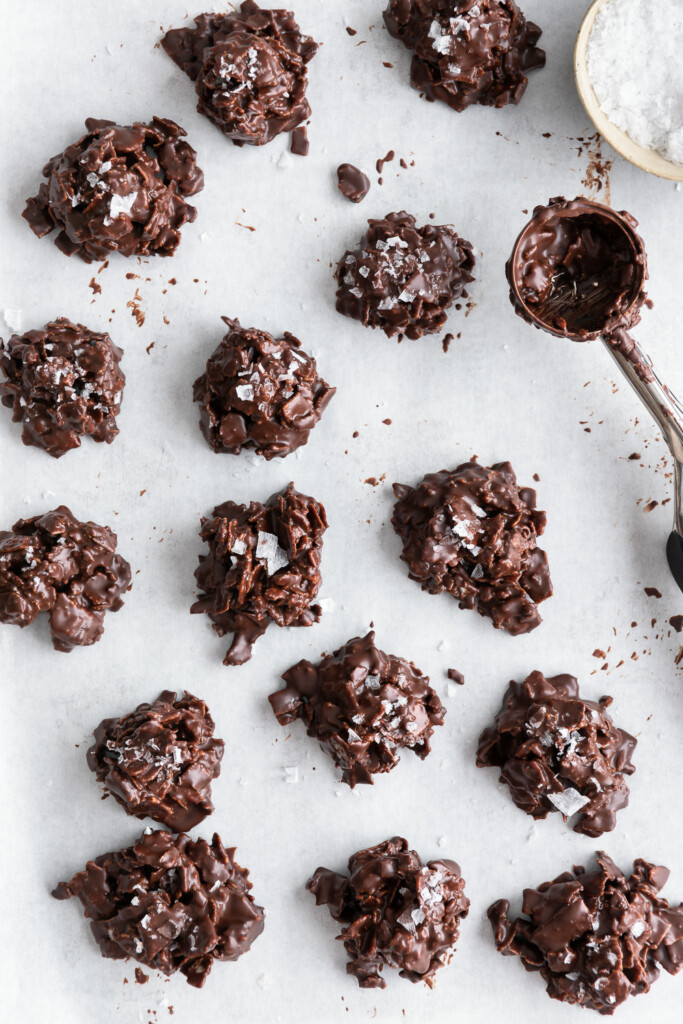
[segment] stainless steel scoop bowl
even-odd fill
[[[511,291],[511,300],[518,314],[529,323],[556,336],[578,341],[600,338],[614,360],[661,430],[674,460],[674,526],[667,543],[667,558],[676,583],[683,591],[683,408],[675,396],[657,375],[651,360],[621,326],[608,330],[604,317],[596,316],[595,323],[585,322],[580,332],[558,328],[543,317],[542,311],[524,295],[519,270],[522,266],[532,233],[538,230],[537,210],[517,239],[506,268]],[[628,322],[628,315],[643,299],[643,285],[647,275],[647,262],[642,240],[631,223],[619,213],[597,202],[580,199],[584,217],[593,215],[603,223],[608,222],[615,229],[623,232],[623,237],[633,254],[633,273],[632,288],[623,312],[623,318]],[[558,216],[562,217],[562,210],[558,206]]]

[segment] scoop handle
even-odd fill
[[[667,551],[670,568],[679,586],[683,590],[683,408],[676,397],[657,375],[651,359],[626,332],[622,331],[617,335],[602,336],[603,342],[624,375],[660,428],[674,460],[674,531],[670,536]]]

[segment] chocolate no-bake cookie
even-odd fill
[[[196,152],[182,137],[187,133],[172,121],[154,117],[150,124],[135,123],[131,126],[120,126],[111,121],[92,118],[86,119],[87,134],[47,163],[42,172],[47,181],[41,184],[38,194],[28,200],[23,215],[36,235],[42,237],[59,228],[54,244],[67,255],[77,254],[86,262],[105,259],[118,252],[125,256],[173,255],[180,241],[180,227],[196,218],[196,209],[185,200],[203,189],[203,175],[196,163]]]
[[[162,45],[174,62],[195,82],[198,99],[197,110],[206,116],[236,145],[264,145],[281,133],[292,131],[310,116],[311,110],[306,95],[308,79],[307,66],[319,48],[311,38],[302,34],[291,11],[262,9],[253,0],[244,0],[240,10],[226,14],[204,13],[195,18],[196,29],[172,29],[162,38]]]
[[[469,901],[464,894],[465,882],[455,861],[444,859],[429,861],[426,865],[415,851],[409,849],[406,839],[395,837],[376,846],[354,854],[348,861],[349,877],[320,867],[306,885],[316,899],[316,905],[327,905],[332,918],[344,925],[340,935],[350,959],[346,971],[357,978],[361,988],[385,988],[386,982],[380,973],[384,966],[400,969],[400,976],[414,982],[424,981],[433,988],[436,971],[450,960],[458,938],[460,922],[469,912]]]
[[[309,736],[317,738],[322,749],[327,751],[342,771],[342,780],[352,787],[359,783],[373,783],[372,775],[391,771],[399,761],[398,750],[411,749],[423,760],[430,752],[430,740],[434,727],[443,724],[445,709],[426,677],[411,662],[385,653],[376,647],[374,631],[361,638],[354,638],[315,665],[304,659],[283,674],[286,686],[268,697],[280,725],[288,725],[300,717],[305,724]]]
[[[77,520],[66,506],[60,506],[51,512],[15,523],[11,531],[0,531],[0,622],[24,627],[33,622],[40,612],[48,611],[53,648],[67,653],[77,646],[88,646],[99,640],[104,630],[104,618],[107,611],[118,611],[123,604],[122,595],[130,588],[131,572],[129,563],[116,553],[117,537],[109,528]]]
[[[473,279],[475,260],[472,245],[458,236],[451,226],[429,224],[417,229],[415,218],[405,212],[389,213],[383,220],[369,220],[369,230],[360,248],[345,252],[336,269],[336,310],[342,314],[360,321],[364,326],[379,327],[390,337],[399,334],[414,339],[440,330],[446,321],[446,312],[456,300],[466,295],[465,288]]]
[[[88,765],[105,788],[128,813],[139,818],[149,817],[177,832],[191,830],[214,810],[211,800],[211,782],[219,776],[224,747],[223,740],[214,739],[214,723],[205,703],[187,692],[181,698],[173,691],[164,691],[155,702],[141,704],[132,712],[121,717],[103,720],[94,732],[95,743],[87,751]]]
[[[210,845],[205,839],[191,840],[188,835],[148,829],[134,846],[97,857],[69,881],[60,883],[51,894],[58,899],[79,898],[103,957],[132,960],[168,975],[180,971],[191,986],[202,987],[215,961],[234,961],[247,951],[264,929],[264,912],[251,895],[247,871],[234,862],[235,849],[226,849],[216,833]]]
[[[393,528],[403,541],[402,559],[408,564],[410,578],[420,583],[423,589],[433,594],[449,592],[464,609],[477,609],[481,615],[491,618],[495,627],[516,635],[529,632],[541,623],[537,605],[552,595],[546,554],[536,543],[546,524],[545,513],[536,509],[536,492],[530,488],[519,488],[510,463],[500,463],[488,468],[469,461],[454,470],[428,474],[416,488],[396,483],[393,489],[397,498],[392,519]]]
[[[97,334],[81,324],[75,325],[65,318],[60,318],[41,329],[29,331],[22,335],[13,334],[6,344],[0,338],[0,368],[6,379],[0,383],[0,399],[3,405],[12,409],[14,422],[23,422],[22,439],[25,445],[40,447],[56,458],[79,446],[83,434],[110,444],[119,433],[116,421],[126,378],[118,365],[123,351],[114,345],[108,333]]]
[[[324,533],[328,526],[324,507],[314,499],[300,493],[290,484],[283,492],[274,494],[265,504],[253,501],[247,506],[228,501],[214,508],[212,516],[202,520],[200,535],[209,547],[209,553],[200,557],[195,576],[202,594],[190,610],[194,613],[207,613],[219,637],[231,632],[234,638],[223,662],[227,665],[240,665],[251,658],[253,644],[273,622],[280,626],[309,626],[321,619],[321,607],[312,603],[321,585],[320,564]]]
[[[229,330],[207,361],[206,370],[194,383],[194,401],[200,403],[200,430],[214,451],[238,455],[243,448],[251,449],[268,460],[288,455],[307,442],[310,434],[336,390],[328,385],[317,373],[316,361],[302,350],[299,340],[287,332],[278,340],[265,331],[241,327],[239,320],[222,317]]]
[[[521,683],[511,681],[494,725],[485,729],[479,738],[476,766],[501,768],[500,781],[506,784],[516,805],[536,819],[545,818],[550,811],[559,811],[566,819],[580,811],[581,816],[574,827],[575,831],[595,838],[615,828],[616,812],[627,805],[630,791],[623,777],[635,771],[631,758],[637,742],[634,737],[615,726],[606,709],[612,702],[612,697],[604,697],[598,702],[581,699],[576,678],[569,675],[560,675],[547,679],[537,670]]]
[[[579,866],[538,887],[524,890],[522,912],[526,917],[508,918],[509,901],[500,899],[489,908],[488,913],[498,950],[506,956],[519,956],[526,970],[541,972],[551,998],[593,1009],[608,1016],[631,995],[647,992],[663,967],[669,974],[677,974],[683,966],[683,904],[673,907],[658,894],[668,879],[669,871],[640,859],[635,861],[632,875],[628,879],[605,853],[597,853],[598,870],[589,873]]]
[[[518,104],[528,84],[528,72],[545,66],[545,52],[536,45],[542,33],[536,24],[527,21],[514,0],[390,0],[383,17],[391,35],[400,40],[414,53],[411,65],[411,84],[430,101],[440,100],[459,113],[474,104],[502,107],[509,103]]]

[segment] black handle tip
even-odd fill
[[[667,546],[667,557],[670,569],[675,580],[680,589],[683,590],[683,538],[673,530],[668,539]]]

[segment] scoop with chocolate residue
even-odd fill
[[[616,827],[616,812],[627,805],[630,792],[623,777],[635,771],[631,758],[637,742],[634,737],[615,726],[606,709],[612,702],[612,697],[603,697],[598,703],[580,698],[577,680],[569,674],[546,678],[536,670],[521,683],[511,681],[494,724],[483,731],[479,739],[476,762],[478,767],[497,767],[501,769],[500,781],[508,786],[514,803],[535,819],[544,819],[551,811],[559,811],[565,818],[581,813],[573,830],[595,838]]]
[[[86,118],[87,134],[49,161],[43,169],[44,181],[37,195],[29,199],[22,215],[39,238],[59,228],[54,245],[68,256],[76,254],[86,262],[106,259],[115,251],[124,256],[173,255],[179,243],[181,225],[195,220],[197,211],[185,199],[203,190],[203,175],[196,163],[196,153],[183,138],[186,132],[171,120],[154,117],[149,124],[135,123],[131,126],[119,126],[113,121]]]
[[[388,31],[414,53],[411,65],[411,83],[428,101],[440,100],[459,113],[474,104],[502,107],[510,103],[519,104],[528,84],[528,72],[545,66],[545,52],[536,45],[542,33],[539,27],[526,19],[514,0],[389,0],[383,19]]]
[[[320,867],[306,885],[315,898],[317,906],[327,905],[332,918],[344,926],[338,938],[342,940],[350,961],[347,965],[347,973],[355,976],[361,988],[386,988],[386,982],[381,974],[384,966],[399,970],[399,976],[415,983],[424,981],[430,988],[434,986],[436,972],[451,960],[459,934],[460,923],[468,915],[470,903],[464,893],[465,883],[457,863],[447,859],[432,860],[425,864],[417,852],[409,849],[406,839],[395,837],[349,857],[348,876]]]
[[[94,441],[111,443],[119,432],[116,422],[126,378],[118,365],[123,354],[107,333],[98,334],[65,318],[60,318],[41,329],[13,335],[5,345],[0,338],[0,369],[6,378],[0,385],[0,401],[13,411],[12,421],[23,423],[22,439],[24,444],[41,448],[56,459],[81,445],[81,436],[90,436]]]
[[[669,870],[637,858],[629,879],[603,851],[596,855],[598,869],[589,873],[580,865],[537,887],[524,889],[521,917],[510,919],[508,899],[500,899],[489,907],[488,916],[498,951],[506,956],[518,956],[528,972],[540,972],[550,998],[595,1010],[608,1016],[630,996],[648,992],[658,977],[660,966],[673,976],[683,968],[683,903],[673,907],[659,894],[669,877]]]
[[[675,483],[676,493],[674,529],[667,543],[667,558],[676,583],[683,589],[683,453],[683,409],[671,390],[657,377],[652,362],[627,332],[640,322],[642,306],[650,305],[643,287],[649,275],[643,239],[636,232],[637,222],[628,212],[617,212],[595,201],[581,198],[569,201],[560,196],[535,209],[531,219],[518,236],[505,268],[514,311],[527,322],[556,336],[578,341],[600,338],[660,428],[675,461]]]
[[[426,677],[411,662],[385,653],[376,646],[374,631],[362,638],[356,637],[315,665],[304,659],[283,674],[286,687],[270,695],[269,700],[279,723],[286,727],[300,717],[307,728],[308,735],[318,740],[342,771],[342,780],[353,788],[358,783],[373,784],[373,774],[391,771],[399,761],[398,750],[410,749],[423,760],[430,752],[430,740],[434,727],[443,724],[445,709]]]
[[[211,120],[235,145],[265,145],[281,133],[292,131],[310,116],[311,110],[306,96],[308,64],[319,48],[311,38],[302,34],[292,12],[285,10],[262,9],[252,0],[244,0],[240,10],[225,14],[205,13],[195,17],[196,29],[172,29],[163,37],[162,44],[169,56],[195,82],[198,99],[197,110]]]
[[[341,314],[360,321],[365,326],[380,327],[389,338],[399,334],[414,339],[439,331],[446,321],[448,308],[466,293],[466,285],[472,281],[475,262],[472,244],[458,236],[451,226],[429,224],[418,229],[415,218],[403,211],[389,214],[381,220],[369,219],[369,229],[359,248],[347,251],[339,262],[335,274],[337,285],[336,309]]]
[[[431,594],[450,593],[463,609],[474,609],[491,619],[495,627],[516,635],[534,630],[542,622],[537,605],[553,594],[546,554],[536,543],[545,528],[546,515],[536,508],[536,491],[530,488],[520,488],[510,463],[502,463],[486,468],[473,461],[459,466],[453,470],[429,474],[415,487],[399,484],[392,485],[397,499],[391,523],[403,542],[402,560],[409,566],[409,576]]]

